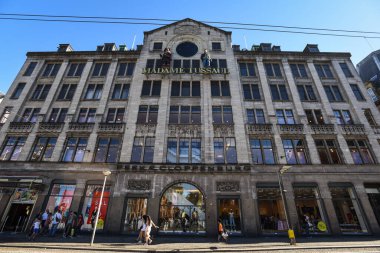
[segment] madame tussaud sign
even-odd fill
[[[229,72],[227,68],[143,68],[142,73],[143,74],[229,74]]]

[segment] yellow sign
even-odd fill
[[[288,235],[289,239],[294,239],[295,237],[294,230],[290,229],[288,231]]]
[[[142,70],[142,74],[229,74],[229,72],[227,68],[143,68]]]
[[[317,227],[320,231],[325,232],[327,230],[327,226],[326,225],[323,221],[319,221],[317,224]]]

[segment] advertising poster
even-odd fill
[[[97,229],[103,229],[106,217],[109,199],[110,193],[109,187],[106,187],[105,191],[104,191],[102,203],[101,205],[99,204],[101,195],[101,187],[95,186],[89,186],[87,193],[85,209],[85,225],[87,225],[83,227],[90,229],[90,228],[94,228],[95,224],[96,215],[100,208],[100,210],[99,219],[97,225]]]

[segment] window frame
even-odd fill
[[[10,98],[10,99],[15,100],[19,98],[21,96],[22,92],[24,89],[26,85],[27,84],[23,82],[19,82],[21,83],[18,83]]]
[[[247,124],[254,124],[252,125],[261,124],[266,124],[265,113],[264,114],[264,109],[260,108],[247,108],[246,110],[247,120]],[[261,111],[262,113],[263,122],[259,122],[259,118],[257,114],[258,114],[257,111]],[[253,117],[249,116],[250,112],[252,112]],[[254,119],[251,122],[250,118]]]
[[[112,108],[108,108],[107,114],[105,120],[106,124],[107,123],[113,124],[112,123],[116,124],[120,124],[125,123],[124,121],[125,111],[126,111],[124,107],[120,107],[116,108],[114,107],[110,107]],[[123,119],[119,121],[118,119],[118,115],[119,116],[122,115],[121,119]],[[112,120],[110,120],[110,115],[111,115],[114,114],[112,117]],[[114,110],[114,112],[113,113],[110,111]]]
[[[276,155],[275,150],[273,147],[273,141],[271,138],[251,137],[249,139],[249,144],[251,155],[252,163],[255,164],[259,164],[272,165],[277,164],[276,159]],[[273,159],[273,163],[267,163],[266,154],[265,150],[270,150],[272,154]],[[261,162],[257,162],[259,161],[258,159],[254,160],[254,154],[253,149],[261,151],[260,152],[261,158]],[[252,145],[252,141],[258,141],[260,146],[258,149],[257,147]],[[271,146],[270,148],[264,147],[266,146],[262,143],[265,141],[269,141]]]
[[[52,85],[50,84],[38,84],[35,88],[32,94],[31,95],[30,100],[33,101],[45,101],[50,91]]]
[[[316,138],[314,140],[315,144],[320,160],[321,164],[343,164],[343,157],[339,148],[338,142],[334,139]],[[328,161],[327,163],[323,163],[319,151],[324,151],[327,156]],[[334,161],[331,154],[332,150],[335,150],[336,153],[338,158],[338,161]],[[327,143],[329,142],[333,142],[333,144],[332,146]],[[318,142],[322,142],[322,145],[318,145],[317,141]]]
[[[223,124],[232,125],[234,124],[232,106],[230,105],[222,105],[220,106],[212,106],[212,116],[213,124]],[[221,122],[215,122],[215,120],[218,115],[216,115],[217,111],[215,110],[220,109],[220,114]],[[231,118],[231,122],[227,122],[226,119],[229,115]],[[231,113],[226,113],[227,110],[230,110]]]
[[[64,149],[62,153],[61,163],[62,162],[83,162],[87,149],[88,141],[88,137],[67,137],[65,142]],[[73,152],[71,155],[71,157],[69,160],[65,160],[66,151],[67,151],[69,147],[74,147]],[[80,161],[77,161],[76,158],[78,151],[82,151],[83,153],[81,158]],[[70,146],[68,145],[70,144],[69,141],[71,139],[75,139],[75,144]],[[81,140],[85,140],[86,144],[81,144]]]
[[[66,77],[81,77],[83,73],[83,71],[86,65],[86,63],[82,62],[72,62],[69,67],[67,71]]]
[[[243,96],[245,100],[260,101],[262,100],[261,95],[260,89],[258,84],[254,83],[244,83],[242,84]],[[250,95],[248,97],[248,99],[246,95]],[[245,93],[248,92],[249,92],[249,94]],[[255,93],[254,91],[255,89]]]
[[[92,100],[100,100],[102,96],[103,92],[104,85],[99,83],[89,83],[87,86],[86,90],[84,94],[83,100],[87,100],[85,101]],[[92,86],[92,95],[90,95],[91,93],[90,87],[91,88]]]
[[[59,101],[71,101],[73,99],[77,86],[77,84],[63,84],[58,95],[56,100]],[[63,90],[66,88],[66,91]],[[63,98],[60,97],[64,96],[63,97]]]
[[[159,106],[157,105],[140,105],[139,108],[136,124],[157,124],[158,114]],[[140,120],[145,113],[145,121]],[[150,121],[150,118],[156,119],[154,121]],[[141,110],[145,108],[146,108],[146,112]],[[153,117],[152,115],[153,113]]]
[[[122,138],[118,136],[111,137],[113,136],[105,137],[99,136],[97,139],[93,161],[95,163],[118,163],[121,147]],[[101,148],[105,148],[106,149],[104,160],[103,159],[99,161],[97,158],[101,150]],[[114,154],[114,149],[117,148],[116,156],[114,157],[116,161],[109,161],[110,153]],[[107,139],[107,144],[105,145],[100,143],[102,139]],[[116,144],[112,144],[112,140],[116,140],[119,142]],[[102,158],[101,156],[99,159]]]
[[[110,64],[109,62],[96,62],[93,67],[91,75],[91,77],[103,77],[107,76],[109,70]],[[97,69],[98,67],[98,71]]]
[[[115,83],[115,85],[114,85],[111,97],[111,100],[128,100],[130,91],[130,83]],[[117,97],[116,98],[117,87],[120,86],[119,96]],[[126,97],[123,96],[126,94]]]
[[[269,85],[272,101],[278,102],[279,101],[291,101],[290,99],[286,85],[287,84],[279,84],[273,83]],[[278,99],[276,98],[278,95]],[[275,91],[275,95],[274,93]],[[283,93],[284,92],[286,93]]]
[[[155,136],[135,136],[134,139],[132,147],[132,149],[130,161],[132,163],[153,163],[154,158]],[[141,150],[139,154],[139,161],[133,160],[135,152],[137,152],[135,148],[140,146]],[[146,157],[147,150],[149,147],[152,151],[153,149],[151,160],[147,160]],[[137,146],[136,143],[136,139],[143,139],[142,145]],[[150,144],[153,142],[153,145]],[[139,145],[141,143],[140,141]]]
[[[286,157],[287,164],[296,164],[294,165],[301,164],[308,164],[310,163],[309,160],[307,148],[307,144],[304,138],[292,138],[284,137],[286,138],[282,138],[282,142],[285,154],[285,159]],[[296,161],[295,163],[290,163],[289,160],[291,158],[288,158],[287,151],[287,150],[292,149],[292,152]],[[303,153],[303,156],[305,160],[305,163],[301,163],[300,160],[298,151]],[[283,142],[287,141],[291,143],[292,145],[292,147],[290,148],[286,148],[286,144]],[[302,145],[300,148],[295,142],[298,141],[302,141]]]
[[[7,136],[3,143],[1,152],[0,153],[0,161],[17,161],[24,146],[26,142],[27,137],[25,136]],[[11,147],[11,151],[8,153],[6,153],[3,155],[8,155],[9,153],[9,156],[7,159],[6,156],[4,158],[2,157],[5,150],[7,147]],[[12,145],[8,145],[8,141],[9,142],[12,137],[14,139],[14,143],[13,141]],[[16,157],[14,159],[15,152],[17,149],[18,153],[16,153]]]
[[[167,140],[166,158],[166,162],[170,164],[200,164],[202,161],[202,143],[201,138],[197,138],[177,137],[168,137]],[[174,142],[175,139],[176,147],[176,153],[175,158],[176,162],[173,162],[169,161],[169,148],[172,148],[172,146],[169,146],[169,142]],[[187,147],[186,145],[187,151],[187,162],[185,162],[181,161],[181,141],[186,141],[187,139]],[[200,157],[199,158],[199,162],[193,162],[193,149],[195,149],[194,145],[193,145],[196,141],[199,145],[199,153]]]
[[[42,73],[42,77],[48,78],[49,77],[55,77],[57,74],[61,66],[61,63],[47,63],[45,66],[44,71]]]
[[[223,81],[217,80],[211,80],[210,83],[211,93],[211,97],[231,97],[231,95],[229,81],[221,80]],[[224,88],[226,89],[223,89]]]
[[[31,153],[29,159],[29,161],[33,162],[44,161],[49,161],[49,159],[51,159],[55,148],[58,137],[56,136],[48,136],[44,137],[40,136],[37,136],[32,149],[31,148]],[[41,153],[38,158],[33,159],[34,154],[36,151],[37,153],[39,149],[41,152]],[[45,158],[46,151],[51,148],[51,152],[50,156],[46,157]],[[41,145],[38,144],[41,144],[40,139],[46,139],[46,142]],[[51,142],[51,140],[56,140],[53,142]]]
[[[236,141],[235,137],[214,137],[213,143],[214,147],[214,163],[217,164],[238,164],[237,157]],[[221,139],[223,142],[223,162],[218,162],[216,159],[217,155],[216,150],[216,142],[219,141],[219,144]],[[228,160],[228,153],[227,155],[228,150],[227,149],[229,148],[234,149],[235,154],[234,156],[235,160]],[[229,144],[231,145],[228,145],[227,140],[229,140]]]

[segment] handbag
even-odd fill
[[[228,237],[228,233],[224,232],[222,233],[222,237],[226,240]]]

